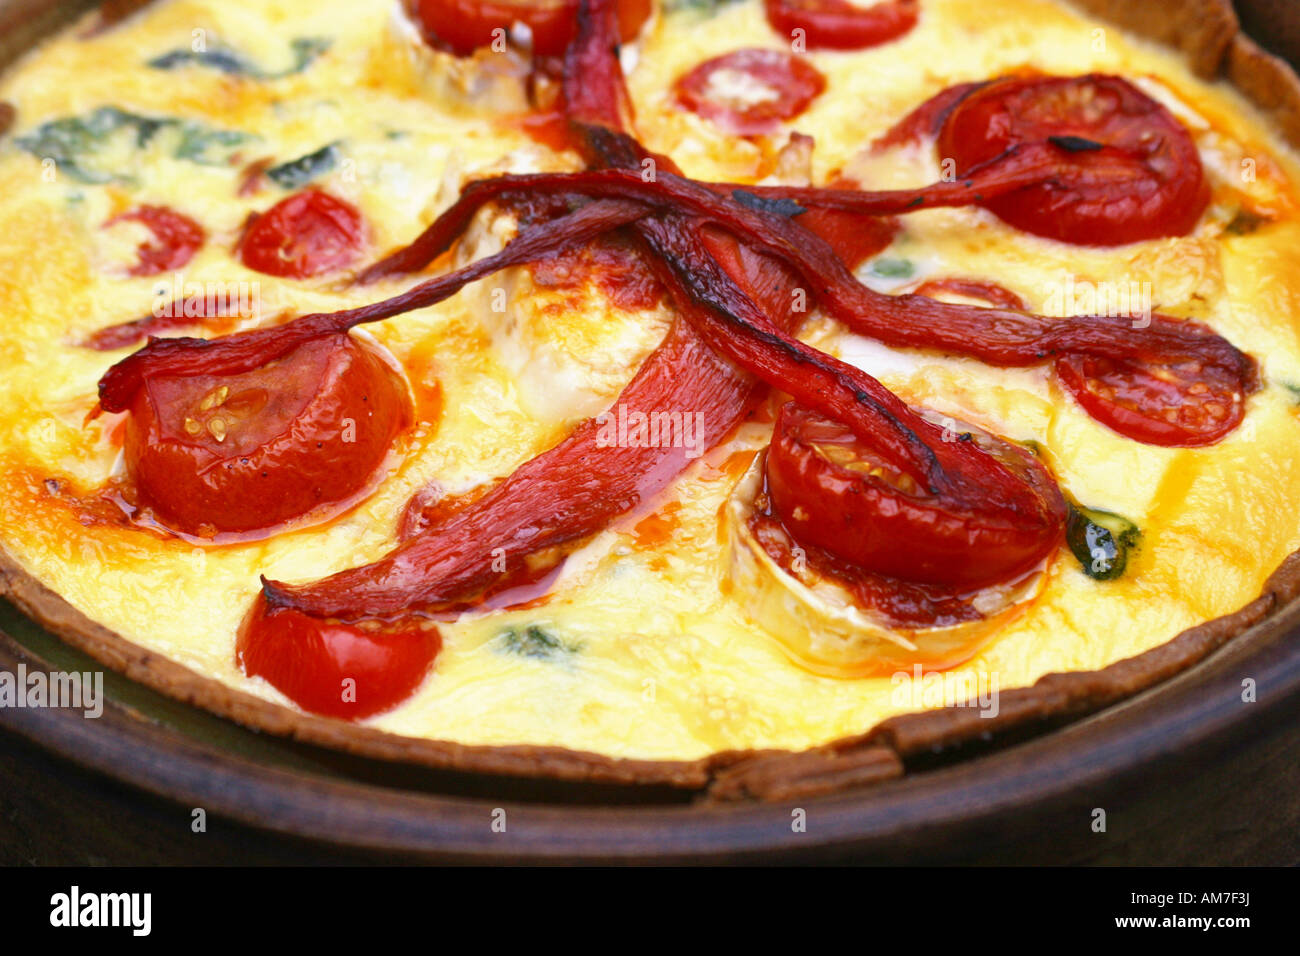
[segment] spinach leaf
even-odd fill
[[[1127,566],[1129,555],[1138,546],[1140,531],[1134,523],[1114,513],[1084,507],[1070,500],[1066,536],[1069,549],[1079,561],[1084,573],[1095,580],[1113,580],[1122,576]]]
[[[274,76],[286,76],[301,73],[318,58],[330,49],[332,42],[331,38],[321,37],[302,37],[294,39],[291,43],[293,55],[293,65],[287,70]]]
[[[75,181],[90,184],[128,181],[128,177],[96,167],[91,158],[118,136],[130,137],[135,147],[143,147],[165,126],[175,121],[141,116],[113,106],[103,106],[83,116],[64,117],[46,122],[26,135],[15,139],[16,145],[40,159],[53,159],[64,174]]]
[[[100,158],[114,142],[138,149],[146,147],[156,140],[165,147],[172,143],[163,135],[176,137],[169,153],[175,158],[205,165],[224,165],[231,149],[253,138],[250,134],[237,131],[215,129],[196,121],[165,117],[149,117],[112,106],[101,106],[86,115],[54,118],[15,140],[16,145],[40,159],[53,159],[61,172],[71,180],[85,184],[128,183],[134,180],[118,170],[105,169]]]
[[[549,661],[554,661],[575,653],[581,650],[581,644],[569,643],[554,635],[537,625],[530,625],[523,629],[509,628],[501,633],[502,650],[506,653]]]
[[[881,257],[872,261],[868,270],[871,275],[881,278],[891,278],[904,279],[912,277],[914,273],[914,267],[911,260]]]
[[[184,48],[175,49],[148,60],[146,66],[160,70],[171,70],[192,66],[210,69],[229,75],[245,76],[260,80],[278,79],[301,73],[330,48],[332,42],[329,38],[317,37],[299,37],[291,41],[292,64],[283,71],[266,71],[233,49],[222,47],[200,51]]]
[[[230,75],[256,75],[260,70],[231,50],[220,48],[212,50],[197,51],[183,48],[170,51],[147,61],[146,65],[151,68],[161,70],[171,70],[190,65],[206,67]]]
[[[335,144],[329,144],[313,152],[298,158],[275,166],[266,171],[266,176],[286,190],[294,190],[336,167],[338,160],[339,150]]]
[[[718,12],[719,8],[735,3],[738,0],[665,0],[663,7],[665,12],[672,13],[683,11],[689,11],[706,14],[710,16]]]
[[[250,134],[233,130],[215,129],[193,121],[187,121],[179,125],[179,142],[173,154],[175,158],[189,161],[199,165],[216,166],[226,165],[231,150],[257,137]]]

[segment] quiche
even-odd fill
[[[66,640],[144,683],[250,726],[372,756],[472,771],[697,788],[719,798],[803,795],[899,775],[913,754],[1092,711],[1187,668],[1294,596],[1300,545],[1300,297],[1296,79],[1239,33],[1229,4],[947,0],[230,0],[163,0],[98,10],[27,54],[0,78],[0,564],[7,599]]]

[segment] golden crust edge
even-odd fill
[[[1222,64],[1234,37],[1240,33],[1240,26],[1232,0],[1096,0],[1066,0],[1072,5],[1093,16],[1182,52],[1194,73],[1202,79],[1212,80],[1220,75]]]
[[[25,570],[0,545],[0,593],[45,628],[108,667],[155,690],[254,729],[374,759],[408,762],[445,770],[581,782],[671,786],[701,791],[709,801],[756,799],[775,801],[826,794],[903,775],[903,758],[1037,722],[1080,717],[1134,695],[1192,667],[1300,594],[1300,550],[1291,554],[1270,576],[1260,596],[1238,611],[1190,628],[1158,647],[1095,671],[1054,673],[1000,695],[998,717],[987,719],[971,708],[947,708],[889,718],[865,732],[802,751],[727,751],[693,761],[629,760],[553,746],[473,746],[409,737],[304,714],[230,687],[131,642],[83,614]],[[1087,13],[1182,51],[1198,77],[1228,79],[1274,122],[1292,144],[1300,147],[1300,79],[1285,62],[1269,54],[1242,33],[1231,0],[1067,0]]]
[[[1083,716],[1139,693],[1190,668],[1300,595],[1300,551],[1293,552],[1268,579],[1260,596],[1236,612],[1187,629],[1164,644],[1096,671],[1050,673],[1029,686],[999,693],[999,715],[988,719],[971,707],[949,707],[888,718],[865,732],[802,751],[724,751],[693,761],[637,760],[549,746],[481,746],[403,736],[341,721],[308,715],[228,686],[136,644],[86,616],[20,566],[4,548],[0,546],[0,594],[43,627],[106,666],[161,693],[229,719],[248,728],[375,759],[406,762],[444,770],[578,782],[666,786],[701,791],[710,802],[755,799],[776,801],[816,796],[900,776],[906,758],[1036,723]]]

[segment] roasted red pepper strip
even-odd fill
[[[925,208],[972,205],[1049,181],[1062,168],[1063,150],[1049,143],[1020,144],[954,182],[942,182],[914,189],[871,191],[843,188],[747,185],[734,183],[693,184],[729,197],[739,193],[762,200],[796,203],[810,210],[850,213],[865,216],[897,215]],[[469,183],[454,204],[412,242],[363,270],[357,280],[363,283],[424,268],[451,245],[481,206],[492,198],[557,182],[544,177],[573,176],[573,193],[589,195],[622,195],[626,193],[590,178],[600,172],[570,174],[536,174],[537,180],[522,176],[506,176]],[[676,172],[671,161],[645,150],[628,136],[599,125],[582,125],[589,149],[620,160],[601,165],[627,170],[653,160],[657,172]],[[620,182],[631,182],[625,175]]]
[[[343,572],[301,589],[266,581],[263,592],[269,607],[288,607],[318,616],[383,615],[451,600],[494,579],[492,553],[517,561],[521,553],[573,540],[599,528],[638,499],[645,465],[665,458],[639,449],[617,449],[594,455],[596,425],[589,420],[555,450],[530,462],[482,500],[416,537],[376,564]],[[714,257],[727,241],[700,236],[690,220],[645,220],[636,227],[662,258],[658,274],[674,288],[682,311],[714,347],[753,372],[794,392],[796,397],[846,423],[937,494],[987,512],[1012,514],[1026,524],[1048,518],[1024,499],[1023,484],[984,453],[965,443],[941,443],[941,430],[911,413],[897,398],[864,373],[821,354],[783,333]],[[620,398],[622,404],[667,363],[676,382],[675,408],[702,383],[681,376],[698,371],[693,362],[677,362],[669,349],[679,341],[698,349],[678,325]],[[720,363],[709,376],[730,381],[736,374]],[[579,476],[590,474],[596,464],[596,482],[583,482]]]
[[[885,296],[861,284],[825,242],[798,226],[798,220],[768,214],[721,196],[712,189],[665,172],[649,183],[638,174],[618,169],[585,173],[509,176],[470,184],[446,216],[465,222],[479,206],[502,194],[521,191],[579,194],[602,198],[620,196],[694,214],[729,231],[755,250],[780,260],[796,270],[820,305],[852,330],[896,347],[935,349],[971,356],[997,366],[1037,365],[1061,355],[1086,355],[1143,369],[1142,377],[1182,380],[1186,387],[1163,393],[1185,406],[1202,406],[1203,413],[1179,415],[1176,445],[1204,445],[1218,440],[1242,421],[1245,397],[1259,388],[1256,362],[1204,325],[1156,314],[1144,328],[1131,316],[1082,316],[1046,318],[1016,310],[941,302],[918,295]],[[1112,385],[1079,373],[1062,375],[1062,382],[1089,412],[1109,426],[1135,440],[1163,444],[1172,433],[1158,424],[1169,420],[1169,403],[1141,404],[1131,393],[1121,408],[1107,409],[1116,393]],[[1123,373],[1124,367],[1106,367],[1107,380]],[[1190,388],[1198,380],[1208,388],[1193,393]],[[648,219],[637,228],[651,229],[653,220]]]
[[[741,190],[762,198],[794,201],[809,208],[842,210],[861,214],[896,215],[930,208],[957,207],[988,203],[1031,187],[1053,188],[1071,172],[1075,161],[1069,149],[1049,141],[1032,141],[1017,144],[981,163],[965,169],[957,178],[911,189],[868,191],[854,189],[819,187],[757,186],[729,183],[710,184],[715,190],[726,193]]]
[[[1001,458],[974,441],[945,441],[944,429],[916,414],[872,376],[800,342],[773,323],[764,310],[720,270],[709,228],[700,229],[698,220],[671,214],[642,221],[636,227],[653,249],[656,272],[681,306],[695,305],[683,312],[713,349],[770,385],[789,393],[797,403],[849,428],[864,448],[893,471],[912,480],[906,491],[881,477],[861,478],[844,487],[845,495],[864,495],[850,522],[851,546],[847,552],[823,536],[819,545],[863,561],[870,570],[957,588],[978,588],[1022,574],[1057,550],[1064,535],[1065,503],[1048,472],[1028,454]],[[865,507],[869,497],[879,510]],[[788,468],[782,477],[793,480]]]
[[[1007,472],[985,468],[985,454],[966,442],[943,442],[941,428],[917,416],[903,402],[871,376],[796,339],[775,325],[743,290],[730,281],[710,252],[708,235],[686,227],[690,220],[670,215],[646,224],[662,224],[662,230],[652,237],[657,274],[677,299],[700,307],[687,313],[710,347],[769,384],[788,392],[798,403],[842,423],[932,493],[950,496],[968,506],[997,511],[1015,497],[998,499],[1000,494],[1014,496],[1017,485]]]
[[[1060,161],[1055,147],[1019,147],[959,182],[941,183],[918,189],[869,192],[855,189],[748,185],[729,183],[707,184],[720,195],[731,196],[737,191],[763,199],[794,201],[810,209],[879,216],[910,212],[923,207],[962,206],[1045,181]],[[551,176],[572,176],[576,195],[598,195],[592,188],[605,190],[600,195],[625,195],[618,187],[599,186],[601,171],[575,174],[536,174],[538,180],[522,176],[506,176],[472,182],[463,189],[460,198],[416,239],[363,270],[356,281],[366,284],[391,275],[414,272],[427,266],[456,240],[481,206],[492,199],[556,182]],[[656,172],[676,172],[676,166],[669,160],[645,150],[631,138],[601,125],[582,125],[588,149],[619,160],[600,164],[628,171],[652,160]],[[631,182],[628,173],[623,172],[617,182]]]
[[[673,479],[689,462],[686,448],[622,447],[601,440],[602,423],[589,418],[553,449],[527,462],[485,497],[441,523],[413,537],[377,563],[341,572],[302,588],[265,581],[264,594],[269,607],[287,606],[314,616],[350,619],[391,616],[462,599],[521,569],[527,554],[577,540],[603,529],[612,520]],[[705,448],[723,438],[756,397],[755,383],[701,345],[690,327],[678,321],[615,402],[631,415],[684,409],[700,415],[700,441]]]
[[[932,298],[942,294],[947,294],[979,299],[1001,308],[1022,311],[1026,311],[1026,305],[1020,296],[1000,285],[985,280],[953,277],[929,280],[921,284],[914,290],[914,294]]]
[[[519,569],[526,554],[586,537],[675,477],[688,462],[681,448],[633,448],[599,443],[599,423],[588,419],[555,448],[524,465],[483,499],[415,536],[378,563],[340,573],[309,586],[294,588],[275,582],[264,582],[264,599],[269,608],[289,607],[320,617],[361,617],[392,614],[460,599]],[[614,405],[646,413],[667,408],[702,415],[701,447],[714,445],[741,420],[759,393],[754,380],[709,350],[690,325],[678,320]],[[651,155],[619,131],[626,115],[626,97],[609,30],[600,28],[602,0],[597,0],[595,14],[580,19],[579,40],[569,51],[567,75],[583,82],[567,84],[571,116],[579,127],[593,159],[636,168]],[[777,264],[721,236],[714,246],[727,257],[727,269],[715,264],[721,274],[761,291],[765,306],[781,316],[790,317],[791,275]],[[424,235],[436,237],[422,253],[445,241],[449,231],[435,223]],[[450,222],[469,222],[455,206],[445,214]],[[657,165],[672,170],[671,161],[660,158]],[[682,309],[687,315],[696,308],[687,300]],[[494,559],[494,555],[505,557],[505,571]]]
[[[280,326],[246,331],[210,340],[191,338],[151,339],[148,345],[111,367],[99,381],[99,406],[110,413],[127,409],[147,375],[236,374],[258,368],[282,356],[315,337],[344,331],[363,323],[378,321],[444,300],[469,283],[507,267],[527,262],[575,243],[582,243],[645,214],[649,208],[633,202],[615,200],[590,204],[541,228],[525,231],[504,250],[452,273],[432,279],[390,299],[348,310],[304,316]]]
[[[948,309],[947,317],[996,321],[993,350],[1014,354],[1053,331],[1052,323],[1016,312],[944,306],[924,300],[890,310],[864,294],[832,251],[803,228],[669,176],[674,167],[665,161],[655,190],[630,187],[627,174],[606,173],[596,191],[589,176],[577,193],[622,198],[657,207],[657,215],[638,219],[632,229],[655,253],[650,262],[676,299],[683,315],[619,400],[641,411],[692,400],[708,409],[705,442],[716,440],[753,398],[755,387],[737,365],[792,393],[800,402],[845,424],[878,455],[918,482],[934,509],[971,528],[970,546],[981,546],[980,527],[998,525],[1050,550],[1059,543],[1064,504],[1049,481],[1040,488],[970,442],[943,442],[936,426],[915,414],[871,377],[798,343],[772,316],[789,317],[783,298],[793,289],[788,266],[813,279],[813,294],[843,306],[871,305],[864,323],[888,333],[889,320],[923,319],[927,334],[953,334],[934,320],[934,310]],[[506,575],[534,551],[586,537],[684,465],[682,450],[601,446],[596,423],[589,420],[553,450],[531,461],[478,501],[417,533],[380,562],[298,588],[264,581],[264,599],[254,613],[268,623],[278,615],[309,615],[319,620],[400,617],[482,591],[501,575],[499,556],[506,558]],[[566,87],[571,119],[591,162],[631,170],[654,157],[622,131],[628,114],[607,0],[582,5],[577,41],[567,53]],[[472,209],[473,201],[460,206],[399,264],[420,268],[458,232],[439,239],[436,231]],[[1046,149],[1010,150],[1003,167],[1048,162]],[[1184,330],[1161,327],[1151,338],[1182,344]],[[479,203],[504,191],[500,184],[480,189]],[[1005,168],[988,181],[1006,181]],[[702,347],[705,341],[730,364]]]

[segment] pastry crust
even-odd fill
[[[1266,52],[1242,32],[1233,37],[1227,52],[1223,67],[1225,77],[1262,109],[1291,143],[1300,145],[1300,79],[1286,62]]]
[[[1048,674],[1031,686],[1000,693],[998,716],[985,719],[977,709],[950,707],[891,718],[859,735],[800,752],[772,751],[723,752],[696,761],[648,761],[621,759],[556,747],[520,746],[475,746],[407,737],[335,720],[307,715],[229,687],[141,647],[90,619],[33,577],[0,546],[0,594],[61,639],[135,681],[254,729],[373,758],[468,772],[588,782],[668,786],[698,791],[706,800],[790,800],[860,786],[903,775],[907,758],[1015,730],[1031,732],[1097,711],[1186,670],[1300,595],[1300,551],[1290,555],[1269,579],[1261,595],[1239,611],[1189,629],[1163,645],[1097,671]],[[1129,30],[1183,50],[1198,76],[1224,76],[1261,107],[1292,143],[1300,146],[1300,81],[1284,62],[1266,53],[1241,33],[1230,0],[1071,0],[1077,7]]]
[[[1224,59],[1241,28],[1231,0],[1070,0],[1073,5],[1096,17],[1111,22],[1132,32],[1182,51],[1196,75],[1204,79],[1212,79],[1219,75]]]

